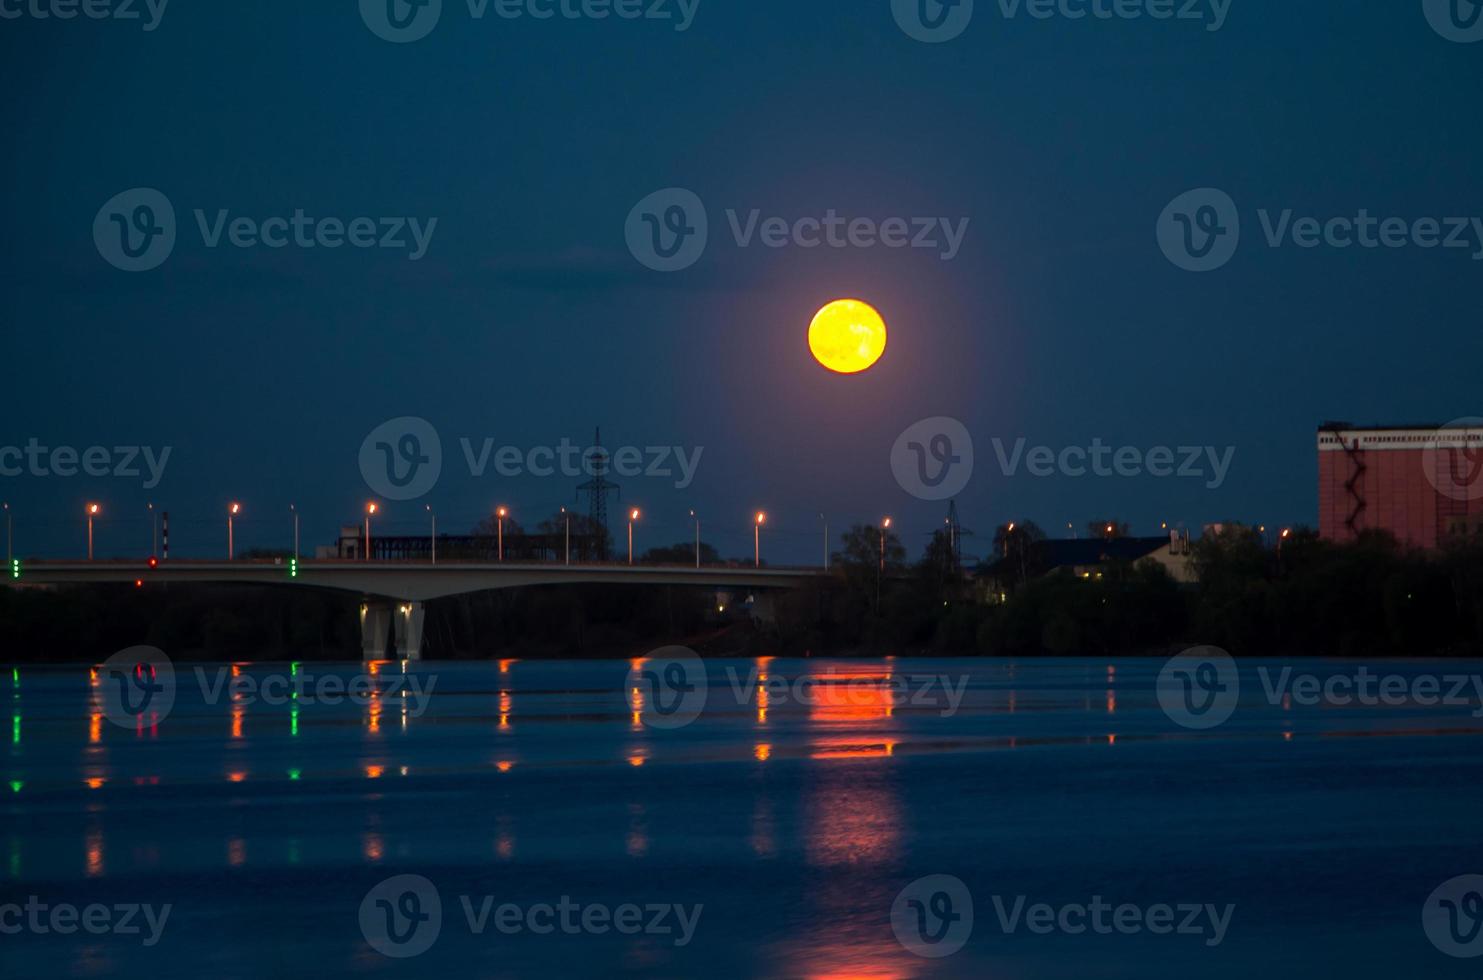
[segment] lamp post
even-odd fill
[[[755,515],[754,528],[754,567],[760,568],[760,527],[765,523],[766,517],[765,513],[760,511]]]
[[[13,567],[12,526],[12,518],[10,506],[8,502],[4,502],[3,507],[6,519],[7,554],[6,559],[7,567]]]
[[[234,560],[234,517],[240,513],[240,504],[234,502],[229,505],[227,525],[228,525],[228,561]]]
[[[88,555],[88,560],[92,562],[94,554],[93,541],[93,519],[100,511],[100,506],[96,503],[89,503],[86,505],[87,525]]]
[[[431,524],[430,539],[430,547],[431,563],[436,565],[436,516],[435,512],[430,504],[426,504],[425,507],[430,517]]]
[[[829,543],[828,524],[826,515],[822,511],[819,515],[823,526],[823,567],[826,572],[829,570]]]
[[[363,560],[367,561],[371,560],[372,543],[371,532],[371,517],[378,511],[378,505],[373,501],[367,503],[366,509],[364,543],[364,553]]]
[[[299,516],[295,504],[290,504],[290,510],[292,515],[293,525],[293,555],[296,560],[300,555],[300,529]]]
[[[560,508],[564,521],[565,536],[564,555],[564,564],[570,565],[571,552],[570,549],[570,526],[571,516],[569,511],[564,506]]]
[[[701,566],[700,549],[700,520],[695,510],[691,509],[689,513],[694,522],[695,540],[695,566],[698,570]]]
[[[880,601],[881,584],[884,568],[884,551],[886,532],[891,524],[891,518],[888,516],[883,518],[879,533],[880,547],[877,577],[876,604],[878,612]]]
[[[147,502],[147,510],[149,511],[151,524],[151,548],[148,556],[153,557],[158,554],[158,539],[157,518],[153,502]]]
[[[634,523],[639,519],[640,515],[639,509],[635,508],[630,511],[628,525],[628,565],[634,564],[633,551],[633,529]]]
[[[503,562],[503,521],[508,513],[507,507],[501,506],[496,509],[497,523],[497,553],[498,561]]]

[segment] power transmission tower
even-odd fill
[[[599,426],[595,431],[593,446],[585,457],[588,472],[592,474],[592,478],[577,488],[578,498],[584,493],[589,495],[589,516],[592,523],[591,530],[597,537],[598,560],[608,560],[607,514],[606,499],[608,492],[619,492],[619,485],[607,480],[606,475],[609,457],[602,445]]]

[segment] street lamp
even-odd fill
[[[570,526],[571,516],[569,511],[564,506],[560,508],[564,519],[565,535],[565,548],[564,563],[570,566]]]
[[[497,523],[497,553],[499,561],[503,562],[503,521],[508,513],[507,507],[501,506],[496,509]]]
[[[425,508],[430,516],[431,525],[430,544],[431,563],[436,564],[436,516],[435,512],[430,504],[426,504]]]
[[[378,511],[378,505],[373,501],[367,503],[366,508],[364,546],[364,553],[363,560],[367,561],[371,560],[372,541],[371,536],[371,517]]]
[[[157,518],[153,502],[147,502],[147,508],[150,514],[152,534],[151,543],[151,548],[149,554],[152,557],[158,555],[158,533]]]
[[[12,516],[10,512],[10,505],[6,502],[2,505],[6,519],[7,543],[7,554],[6,561],[7,567],[13,567],[12,526]]]
[[[100,506],[96,503],[89,503],[86,505],[87,525],[88,549],[88,560],[92,562],[94,553],[93,542],[93,518],[100,513]]]
[[[300,554],[300,529],[299,516],[295,504],[290,504],[290,509],[293,521],[293,555],[296,560]]]
[[[697,515],[695,510],[691,509],[689,513],[694,522],[695,528],[695,566],[698,570],[701,566],[700,549],[700,520]]]
[[[635,508],[630,511],[628,525],[628,564],[633,565],[633,526],[640,516],[640,510]]]
[[[236,515],[240,513],[240,504],[234,502],[229,505],[228,514],[228,560],[234,560],[234,527],[233,522]]]
[[[881,581],[884,569],[884,551],[886,531],[891,525],[892,519],[888,516],[883,519],[879,532],[880,548],[880,552],[877,577],[877,590],[876,600],[877,610],[879,609],[881,585]]]
[[[828,524],[826,515],[822,511],[819,515],[823,526],[823,566],[826,573],[829,569],[829,559],[830,561]]]
[[[765,523],[766,517],[765,513],[760,511],[755,515],[754,530],[754,567],[760,568],[760,527]]]

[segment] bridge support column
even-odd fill
[[[362,603],[360,615],[363,661],[386,660],[391,623],[392,609],[390,604],[366,601]]]
[[[754,593],[751,608],[751,616],[754,621],[763,625],[776,625],[777,618],[775,600],[773,595],[769,593]]]
[[[424,608],[421,602],[405,602],[396,605],[394,620],[396,646],[403,659],[411,661],[420,660],[423,631]]]

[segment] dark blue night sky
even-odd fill
[[[424,499],[386,504],[385,528],[417,531],[431,502],[443,529],[464,532],[499,502],[530,524],[575,501],[576,478],[470,476],[459,439],[525,447],[589,440],[598,423],[609,445],[704,447],[694,483],[624,478],[623,504],[643,507],[642,546],[686,541],[692,506],[725,555],[750,554],[749,514],[769,511],[763,554],[779,562],[816,559],[821,510],[834,528],[892,513],[913,551],[942,520],[946,504],[914,498],[892,476],[892,443],[919,418],[956,417],[974,437],[974,477],[957,502],[978,556],[998,522],[1033,519],[1052,533],[1114,515],[1151,534],[1163,522],[1315,522],[1314,428],[1323,420],[1441,422],[1479,412],[1479,229],[1464,248],[1269,247],[1258,211],[1302,217],[1481,217],[1483,44],[1452,43],[1429,25],[1422,0],[1358,3],[1233,0],[1218,31],[1206,21],[1006,17],[1004,1],[979,0],[967,30],[947,43],[919,43],[897,26],[888,0],[701,0],[687,31],[666,20],[472,18],[466,0],[445,0],[437,27],[416,43],[390,44],[369,30],[354,2],[171,2],[152,31],[123,20],[0,19],[5,257],[0,303],[7,394],[0,446],[172,446],[164,479],[3,476],[20,553],[81,554],[84,501],[103,502],[99,556],[144,553],[147,500],[171,511],[178,553],[208,556],[223,548],[226,503],[243,502],[238,547],[287,547],[290,502],[305,515],[305,544],[327,541],[371,496],[357,461],[366,433],[395,416],[425,417],[442,437],[442,478]],[[949,262],[927,249],[737,247],[726,210],[765,216],[970,219],[961,251]],[[406,249],[205,246],[194,210],[230,217],[437,218],[425,256],[411,262]],[[1036,446],[1235,447],[1226,479],[1005,475],[995,447]],[[709,212],[709,247],[694,267],[667,274],[644,268],[625,246],[625,218],[642,197],[671,186],[694,191]],[[1226,191],[1241,213],[1241,245],[1229,263],[1207,274],[1183,271],[1161,253],[1154,225],[1175,196],[1205,186]],[[178,216],[175,251],[153,271],[116,270],[95,248],[93,218],[116,193],[158,188]],[[833,375],[812,360],[805,337],[814,310],[837,297],[859,297],[881,310],[892,332],[884,359],[860,376]]]

